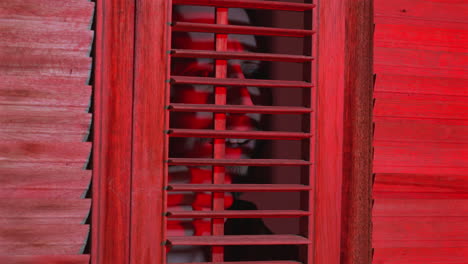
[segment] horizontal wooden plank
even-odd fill
[[[3,225],[10,225],[14,224],[25,225],[48,224],[84,224],[89,214],[91,203],[91,199],[39,199],[25,198],[21,199],[15,198],[9,199],[0,199],[0,223]]]
[[[175,49],[171,51],[172,57],[195,58],[201,58],[224,59],[229,59],[250,60],[271,61],[294,62],[302,63],[305,62],[309,62],[313,60],[313,57],[309,56],[284,54],[264,53],[242,52],[228,52],[201,50],[189,50]]]
[[[181,22],[177,22],[173,24],[172,29],[173,31],[190,32],[222,33],[227,34],[240,34],[251,35],[272,36],[295,37],[307,37],[313,35],[314,31],[311,30],[295,29],[277,28],[267,27],[245,26],[231,25],[209,24],[201,23]]]
[[[374,0],[374,13],[377,17],[382,15],[395,17],[410,18],[425,20],[456,21],[466,23],[466,14],[468,14],[468,7],[464,0],[455,1],[435,0],[437,1],[414,0],[395,0],[390,2],[383,0]]]
[[[215,262],[217,263],[209,262],[191,262],[190,264],[302,264],[301,262],[293,261],[237,261],[235,262]],[[181,264],[188,264],[190,263],[178,263]]]
[[[465,22],[456,21],[452,21],[432,20],[421,19],[405,17],[391,16],[386,16],[378,15],[374,17],[374,24],[401,24],[415,26],[419,26],[432,28],[445,29],[466,30],[468,29],[468,24]]]
[[[412,142],[396,142],[374,141],[374,167],[385,166],[416,167],[434,168],[435,167],[459,167],[464,168],[468,167],[468,144],[452,143],[440,143],[426,142],[422,143]]]
[[[170,137],[190,137],[213,138],[230,138],[253,139],[283,140],[297,140],[306,139],[312,136],[308,133],[298,132],[291,132],[269,131],[245,131],[223,130],[192,129],[171,129],[167,132]]]
[[[14,77],[10,79],[20,78],[17,76],[3,76],[4,79],[0,81],[0,105],[43,106],[41,107],[56,111],[78,112],[87,113],[91,103],[91,87],[83,85],[67,85],[65,82],[62,86],[59,83],[39,84],[33,82],[21,83],[12,81],[12,83],[3,81],[9,77]]]
[[[94,11],[94,2],[89,1],[71,0],[66,1],[56,0],[12,0],[8,1],[4,1],[0,2],[0,18],[5,19],[15,19],[32,20],[51,21],[73,23],[78,23],[83,24],[83,27],[89,28],[91,24]]]
[[[203,104],[183,104],[175,103],[168,106],[168,110],[176,112],[205,112],[228,113],[249,113],[272,114],[301,114],[313,112],[311,108],[303,107],[297,107],[275,106],[265,106],[231,105],[225,105]]]
[[[417,166],[411,167],[406,165],[392,164],[387,164],[383,164],[375,165],[374,163],[373,170],[374,173],[390,173],[413,174],[438,174],[443,175],[441,174],[454,175],[468,175],[468,167],[445,167],[423,166]]]
[[[375,200],[380,199],[440,199],[444,200],[457,199],[468,199],[468,193],[464,192],[455,193],[451,192],[446,193],[440,192],[395,192],[389,191],[391,192],[381,191],[373,191],[372,196]]]
[[[14,255],[8,255],[0,256],[0,263],[17,264],[88,264],[90,259],[90,255],[86,255],[81,255],[36,255],[32,256],[18,255],[12,256]]]
[[[25,225],[4,225],[0,226],[0,254],[3,255],[9,254],[10,255],[60,255],[64,254],[68,255],[79,254],[83,251],[89,231],[89,226],[85,225],[63,225],[55,224],[53,225]]]
[[[375,175],[374,191],[381,192],[412,193],[418,194],[419,193],[441,193],[445,195],[448,193],[468,193],[468,175],[427,174],[390,174],[380,173]]]
[[[46,53],[38,54],[31,52],[20,52],[22,53],[14,52],[8,52],[3,49],[0,53],[0,74],[5,75],[36,75],[57,76],[61,76],[81,78],[87,80],[90,74],[91,66],[91,58],[86,56],[70,55],[66,55],[60,56]]]
[[[378,217],[384,217],[399,216],[397,217],[410,216],[414,217],[419,216],[431,216],[444,217],[461,216],[468,217],[468,200],[466,199],[414,199],[378,199],[374,201],[373,212],[373,216]],[[464,190],[468,192],[468,189]]]
[[[210,6],[232,8],[260,9],[282,10],[289,11],[301,11],[312,10],[315,6],[314,4],[302,3],[297,3],[281,1],[268,2],[256,0],[174,0],[172,4],[185,5],[191,5]]]
[[[458,247],[452,248],[430,248],[432,249],[424,248],[379,248],[375,250],[373,258],[373,264],[436,264],[434,263],[443,264],[464,264],[468,258],[468,248]]]
[[[373,114],[377,117],[394,117],[417,118],[433,118],[456,119],[468,119],[468,97],[434,95],[432,95],[385,93],[377,92],[374,95],[376,99]]]
[[[68,142],[80,142],[86,140],[91,126],[91,114],[56,110],[44,111],[39,110],[38,112],[36,107],[0,106],[0,122],[2,125],[0,128],[0,136],[3,140],[22,141],[33,141]]]
[[[379,248],[428,248],[432,249],[437,248],[468,248],[468,240],[445,240],[441,239],[437,240],[431,239],[433,240],[385,240],[373,239],[372,244],[374,249],[376,250]],[[413,264],[412,262],[407,264]],[[441,262],[436,264],[442,264]]]
[[[211,246],[234,245],[295,245],[310,244],[311,242],[310,240],[301,236],[293,235],[227,235],[223,236],[197,236],[175,237],[168,237],[168,243],[175,246],[184,245],[202,245]]]
[[[53,49],[63,49],[73,51],[81,51],[88,54],[90,51],[94,33],[90,30],[81,29],[79,23],[75,28],[73,23],[67,23],[44,21],[40,20],[36,21],[5,19],[0,19],[0,34],[3,36],[0,40],[0,46],[19,47]]]
[[[376,240],[430,240],[455,240],[468,241],[468,217],[406,217],[388,216],[379,217],[373,216],[373,239]]]
[[[170,211],[166,213],[166,216],[170,218],[288,218],[295,217],[308,216],[312,213],[310,212],[298,210],[239,210],[228,210],[224,211]]]
[[[455,143],[457,142],[468,143],[468,120],[429,119],[411,118],[398,118],[374,117],[375,128],[374,135],[374,140],[379,141],[397,141],[420,142],[450,142]]]
[[[263,192],[277,192],[306,191],[311,191],[312,187],[306,185],[298,184],[172,184],[167,187],[167,191],[184,191],[203,192],[207,191],[216,192],[246,192],[250,191]]]
[[[73,143],[52,143],[30,142],[0,142],[0,161],[2,166],[7,163],[23,162],[28,163],[63,163],[78,168],[84,168],[89,158],[91,147],[91,143],[87,142]]]
[[[468,30],[452,29],[442,29],[425,26],[418,26],[402,24],[376,24],[374,36],[374,47],[399,48],[409,48],[421,50],[427,50],[451,52],[468,52]]]
[[[468,79],[458,78],[431,77],[427,76],[394,75],[385,74],[377,74],[375,82],[375,92],[391,92],[413,94],[430,94],[449,95],[468,96]]]
[[[374,47],[374,72],[378,74],[383,74],[413,75],[437,77],[463,78],[468,75],[468,68],[465,66],[468,65],[468,53],[436,51],[431,51],[415,49],[384,48]]]
[[[214,159],[192,158],[171,158],[167,161],[169,165],[197,165],[202,166],[206,165],[225,166],[304,166],[311,165],[311,162],[303,160],[281,159]]]
[[[301,81],[289,81],[271,80],[249,79],[223,78],[202,77],[180,76],[171,76],[171,83],[176,84],[191,84],[208,85],[233,86],[251,86],[260,87],[283,88],[310,88],[314,86],[310,83]]]

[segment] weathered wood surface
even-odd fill
[[[90,56],[93,37],[91,26],[95,3],[84,0],[59,1],[54,0],[13,0],[0,2],[0,95],[0,224],[0,263],[89,263],[89,256],[81,255],[86,244],[90,227],[84,224],[90,212],[91,201],[84,198],[90,185],[91,171],[86,170],[91,149],[91,143],[87,142],[92,116],[89,112],[91,97],[91,88],[88,84],[92,63]]]
[[[467,55],[468,26],[466,19],[468,12],[468,2],[461,0],[445,1],[401,0],[391,1],[375,0],[375,70],[376,76],[374,117],[375,123],[374,148],[374,166],[375,180],[373,190],[374,203],[373,212],[373,230],[374,264],[465,263],[468,258],[468,235],[466,227],[468,223],[468,180],[467,109],[468,102]]]
[[[30,256],[18,255],[14,256],[12,255],[7,256],[0,256],[0,263],[17,264],[89,264],[90,255],[59,255],[55,256],[51,255],[42,255]]]
[[[22,225],[13,224],[11,225],[2,225],[0,228],[0,255],[42,255],[46,254],[51,255],[69,255],[82,253],[83,247],[86,242],[87,235],[89,231],[89,226],[85,225],[75,224],[68,225],[64,224]]]
[[[90,209],[91,202],[90,199],[45,199],[19,198],[14,199],[4,199],[0,200],[0,223],[3,225],[10,225],[14,224],[23,225],[52,224],[65,224],[84,223],[88,216]]]

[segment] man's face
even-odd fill
[[[214,104],[214,90],[213,86],[205,85],[179,85],[172,88],[171,93],[171,102],[175,103],[198,104]],[[202,138],[179,138],[172,141],[172,156],[198,158],[212,158],[213,154],[213,140]],[[196,129],[213,129],[213,113],[203,112],[197,112],[195,113],[174,113],[171,119],[171,127],[175,128]],[[205,77],[214,77],[214,62],[210,60],[181,60],[174,62],[172,74],[177,75]],[[255,140],[243,139],[226,139],[226,158],[233,159],[251,158],[255,144]],[[226,130],[247,131],[256,130],[260,116],[256,114],[226,114]],[[238,105],[253,105],[252,97],[259,94],[258,88],[236,87],[228,87],[226,96],[227,104]],[[235,61],[228,64],[228,78],[245,78],[239,61]],[[246,174],[247,167],[237,167],[235,168],[228,168],[228,171],[235,174]]]

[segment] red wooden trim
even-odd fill
[[[170,244],[175,245],[210,245],[214,246],[237,245],[301,245],[310,244],[310,241],[306,238],[296,235],[222,235],[218,236],[191,236],[169,237],[168,239]]]
[[[284,54],[264,53],[242,52],[230,52],[226,51],[222,52],[218,51],[191,50],[183,49],[175,49],[171,51],[173,57],[201,58],[227,59],[255,60],[268,61],[300,62],[299,63],[312,61],[314,59],[310,56],[296,55]]]
[[[308,113],[312,112],[312,109],[307,107],[300,107],[278,106],[260,106],[238,105],[224,105],[224,106],[209,104],[179,104],[175,103],[168,106],[169,111],[184,112],[215,112],[238,113],[249,113],[272,114],[301,114]]]
[[[172,129],[167,132],[172,137],[190,137],[213,138],[235,138],[258,139],[281,140],[298,140],[310,137],[310,134],[306,133],[298,132],[290,132],[268,131],[244,131],[222,130],[196,129]]]
[[[304,3],[300,3],[280,2],[282,1],[274,2],[269,2],[254,0],[173,0],[174,4],[192,5],[211,6],[232,8],[261,9],[279,10],[286,11],[304,11],[313,9],[316,5]]]
[[[213,155],[214,159],[225,159],[225,138],[215,138],[213,146]],[[228,38],[227,34],[215,34],[215,48],[217,52],[224,52],[227,50]],[[227,78],[227,60],[215,60],[215,78]],[[217,86],[215,89],[215,105],[226,105],[227,95],[227,89],[223,86]],[[228,25],[228,8],[216,8],[215,14],[216,20],[216,25]],[[212,211],[224,210],[224,193],[218,192],[213,194],[212,199]],[[213,184],[224,184],[225,174],[225,167],[219,166],[213,166]],[[212,235],[216,235],[220,236],[224,235],[224,218],[214,218],[212,221]],[[226,130],[226,113],[214,113],[214,130]],[[224,260],[224,247],[212,247],[212,262]]]
[[[191,32],[205,32],[209,33],[232,34],[245,34],[254,35],[273,36],[296,37],[304,37],[309,36],[314,34],[314,31],[309,30],[277,28],[263,27],[246,26],[228,25],[212,24],[198,23],[182,22],[178,22],[174,24],[173,29],[174,31]]]
[[[221,192],[245,192],[249,191],[264,192],[272,191],[276,192],[283,191],[310,191],[311,187],[306,185],[298,184],[221,184],[217,185],[213,184],[174,184],[167,187],[167,191],[185,191],[202,192],[206,191]]]
[[[166,76],[168,69],[167,50],[169,50],[167,38],[167,25],[170,3],[166,0],[136,0],[136,32],[134,77],[133,122],[131,208],[130,263],[138,264],[143,263],[161,263],[165,251],[163,245],[165,226],[162,219],[164,208],[163,192],[164,188],[164,172],[165,138],[164,134],[165,126],[165,96]]]
[[[171,76],[171,82],[175,84],[201,84],[212,85],[235,86],[254,86],[261,87],[284,88],[311,88],[312,84],[307,82],[301,81],[294,81],[272,80],[244,79],[228,78],[197,77],[182,76]]]
[[[373,0],[348,1],[345,4],[345,18],[346,24],[344,73],[345,77],[344,97],[344,137],[342,219],[342,263],[351,264],[371,263],[372,259],[371,240],[371,199],[372,177],[372,135],[373,65]]]
[[[132,108],[134,21],[135,6],[133,0],[103,0],[97,2],[95,74],[94,117],[93,186],[92,253],[92,263],[96,264],[107,263],[128,263],[129,258],[130,214],[130,195]]]
[[[344,73],[345,67],[344,63],[345,55],[345,0],[338,0],[318,2],[318,13],[313,17],[318,17],[315,27],[317,31],[318,47],[316,59],[317,63],[317,110],[316,133],[317,137],[316,146],[316,180],[315,203],[315,235],[314,239],[315,251],[313,259],[309,259],[307,263],[328,264],[340,264],[341,216],[341,191],[343,171],[343,140],[344,88],[345,82]]]
[[[311,162],[302,160],[282,159],[218,159],[196,158],[171,158],[167,161],[169,165],[193,165],[202,166],[206,165],[225,166],[307,166],[311,164]]]

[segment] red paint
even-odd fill
[[[95,264],[106,263],[128,263],[130,256],[130,229],[131,167],[133,87],[133,69],[134,65],[133,56],[128,56],[134,53],[134,23],[135,5],[134,1],[127,0],[109,1],[97,1],[96,36],[94,112],[94,143],[96,147],[93,150],[93,196],[92,243],[91,262]]]

